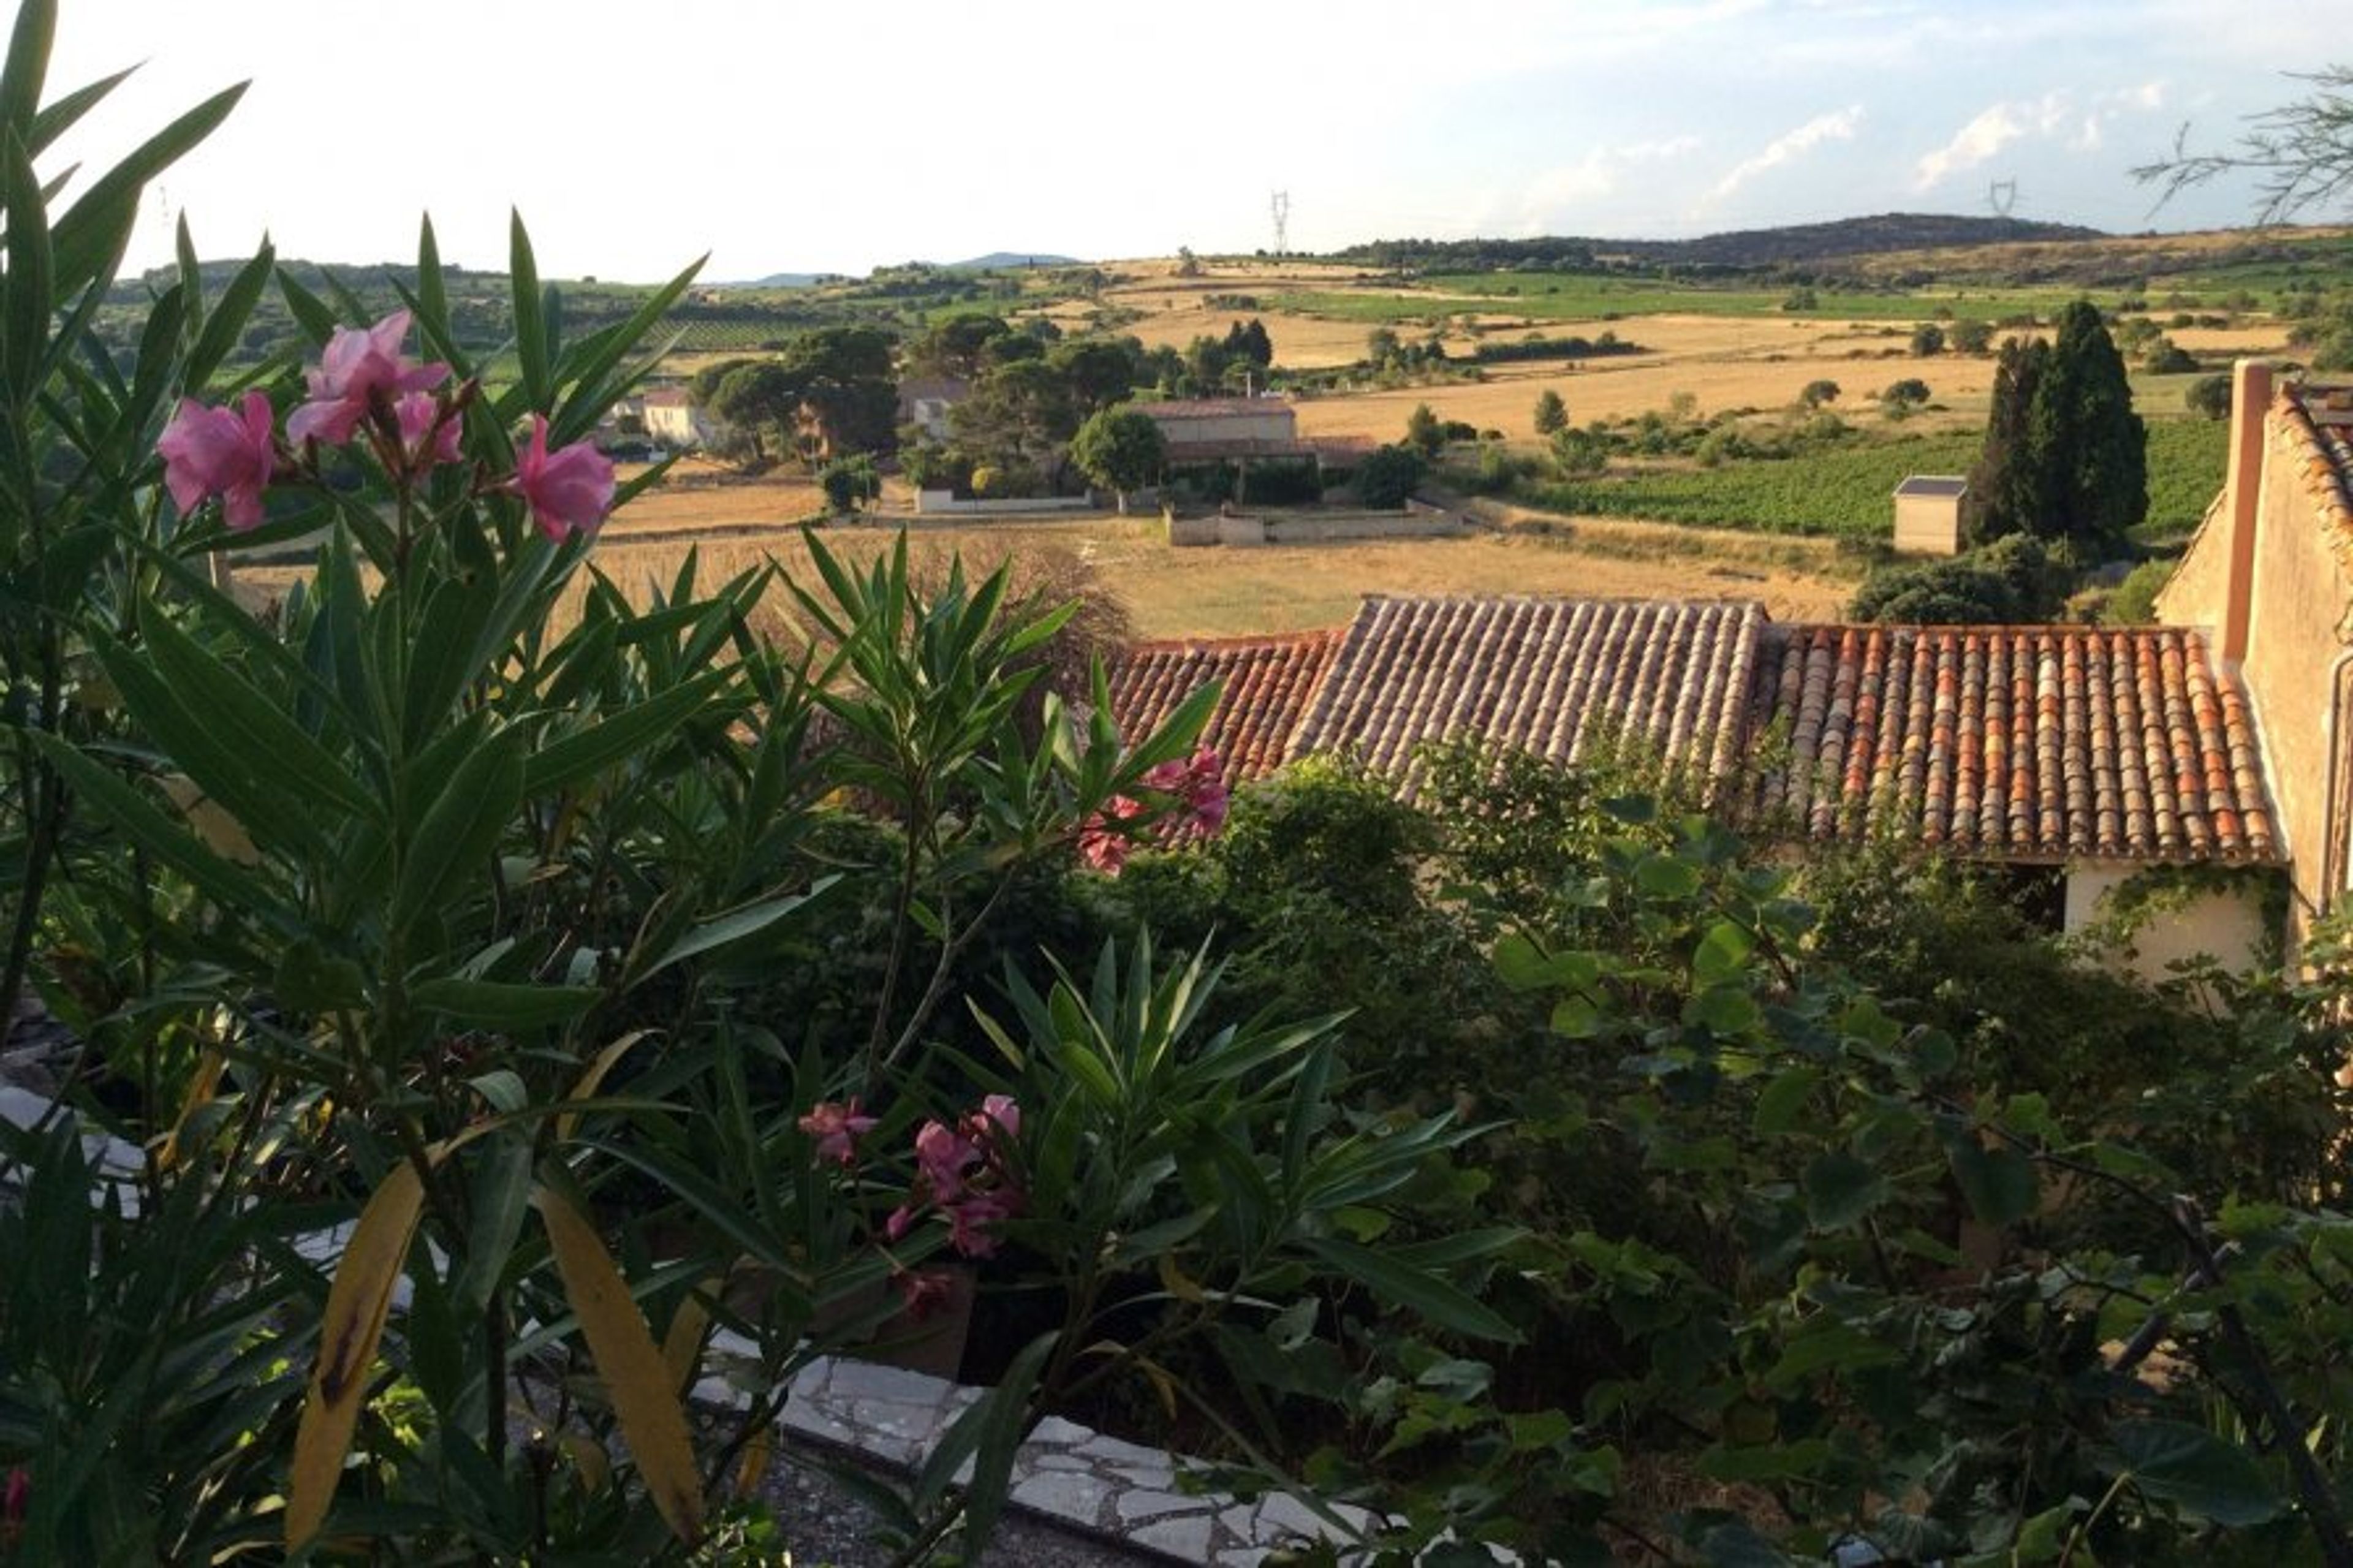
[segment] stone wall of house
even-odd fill
[[[2252,873],[2206,886],[2185,886],[2158,892],[2137,917],[2121,921],[2120,945],[2103,952],[2103,960],[2122,972],[2149,982],[2164,980],[2176,964],[2209,957],[2232,972],[2246,973],[2273,957],[2278,936],[2264,908],[2263,886]],[[2071,867],[2066,877],[2064,929],[2069,935],[2082,935],[2125,914],[2113,896],[2143,869],[2132,865],[2107,863]]]

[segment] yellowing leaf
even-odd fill
[[[684,1396],[699,1369],[703,1341],[711,1315],[704,1293],[691,1293],[674,1313],[662,1343],[661,1354],[670,1376],[670,1385]],[[717,1277],[703,1281],[700,1290],[715,1298],[724,1288],[724,1281]]]
[[[261,854],[243,826],[231,813],[210,798],[193,780],[185,774],[173,773],[160,780],[165,794],[206,847],[233,863],[245,866],[259,865]]]
[[[335,1492],[390,1306],[420,1211],[423,1191],[417,1168],[406,1163],[392,1169],[361,1212],[336,1270],[324,1311],[319,1353],[296,1440],[286,1507],[286,1537],[290,1548],[299,1548],[319,1531]]]
[[[542,1184],[532,1199],[542,1215],[569,1302],[577,1317],[623,1432],[652,1500],[676,1535],[691,1544],[699,1539],[702,1509],[701,1485],[681,1404],[647,1324],[616,1264],[591,1225],[564,1194]]]
[[[193,1117],[216,1097],[225,1068],[225,1054],[217,1047],[208,1047],[202,1054],[172,1130],[164,1142],[158,1156],[159,1167],[168,1171],[175,1165],[180,1156],[182,1140]]]
[[[745,1445],[739,1462],[734,1480],[736,1496],[747,1498],[754,1495],[766,1474],[773,1456],[775,1429],[773,1426],[764,1426],[755,1432]]]
[[[573,1100],[585,1100],[595,1097],[606,1076],[627,1052],[654,1031],[642,1029],[629,1032],[605,1047],[592,1061],[567,1098]],[[557,1116],[555,1129],[558,1142],[568,1142],[573,1135],[579,1112],[566,1110]]]

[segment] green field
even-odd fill
[[[1892,491],[1907,475],[1966,473],[1977,457],[1982,439],[1974,432],[1903,437],[1776,460],[1744,460],[1705,469],[1695,466],[1645,468],[1525,486],[1513,498],[1525,505],[1572,515],[1628,517],[1695,525],[1865,540],[1885,537],[1892,525]],[[2145,532],[2177,534],[2195,525],[2222,482],[2228,426],[2209,421],[2167,420],[2149,424],[2149,509]]]
[[[1273,294],[1268,301],[1271,310],[1375,323],[1423,320],[1469,313],[1515,313],[1546,321],[1605,321],[1648,314],[1683,314],[1844,321],[1924,321],[1943,316],[1995,321],[2027,314],[2049,316],[2082,292],[2062,289],[1926,289],[1882,292],[1817,289],[1812,306],[1787,311],[1788,288],[1750,289],[1691,285],[1574,273],[1490,273],[1429,277],[1401,294],[1300,290]]]

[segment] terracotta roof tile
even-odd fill
[[[1469,732],[1571,763],[1607,731],[1653,743],[1666,760],[1721,774],[1736,753],[1749,667],[1766,622],[1761,606],[1748,605],[1486,598],[1371,597],[1361,607],[1291,752],[1350,752],[1377,770],[1405,775],[1419,744]]]
[[[2330,535],[2337,558],[2353,567],[2353,386],[2293,382],[2280,388],[2274,404],[2275,438],[2287,444],[2292,457],[2300,451],[2305,486]]]
[[[1242,639],[1162,641],[1133,645],[1115,660],[1108,672],[1113,710],[1124,734],[1134,738],[1160,724],[1191,692],[1214,680],[1223,687],[1220,698],[1205,728],[1202,740],[1223,757],[1229,784],[1266,775],[1288,760],[1287,745],[1324,677],[1343,634],[1335,628],[1293,635]]]
[[[1769,629],[1757,662],[1754,710],[1761,725],[1782,735],[1788,754],[1758,781],[1757,805],[1809,839],[1852,839],[1888,834],[1959,854],[2020,859],[2269,860],[2279,853],[2263,784],[2251,709],[2235,679],[2214,673],[2198,633],[2172,628],[1797,626]]]

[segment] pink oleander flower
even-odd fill
[[[945,1207],[950,1226],[950,1246],[960,1255],[968,1258],[980,1258],[993,1256],[999,1241],[992,1227],[1013,1214],[1009,1194],[976,1194]]]
[[[931,1270],[920,1271],[898,1270],[892,1277],[892,1283],[902,1298],[903,1310],[910,1319],[921,1322],[949,1303],[951,1282],[945,1274]]]
[[[412,471],[438,464],[458,463],[464,459],[459,443],[463,418],[455,407],[446,408],[441,399],[427,392],[412,392],[400,397],[394,407],[401,441]]]
[[[915,1149],[920,1186],[933,1202],[953,1202],[964,1191],[965,1173],[981,1162],[981,1152],[974,1142],[936,1121],[927,1121],[915,1137]]]
[[[916,1209],[910,1204],[902,1204],[894,1209],[885,1221],[884,1231],[886,1239],[894,1244],[902,1239],[911,1230],[917,1216]]]
[[[30,1475],[22,1466],[10,1468],[4,1488],[0,1488],[0,1545],[11,1542],[23,1525],[29,1510],[30,1494]]]
[[[1176,796],[1182,807],[1181,814],[1162,822],[1162,837],[1174,840],[1215,837],[1222,828],[1229,808],[1229,793],[1222,780],[1222,763],[1215,751],[1205,747],[1198,749],[1187,762],[1171,761],[1158,764],[1145,773],[1141,781],[1145,786]]]
[[[516,474],[506,487],[528,501],[537,526],[551,539],[560,542],[571,532],[594,533],[611,508],[616,487],[612,462],[586,443],[575,443],[550,452],[546,446],[547,427],[545,417],[534,414],[533,432],[526,448],[518,455]]]
[[[250,530],[264,521],[263,494],[274,469],[273,415],[266,395],[248,390],[238,409],[208,407],[185,398],[158,440],[157,450],[165,461],[165,483],[178,510],[185,516],[208,498],[221,499],[226,522],[234,530]]]
[[[832,1161],[847,1170],[856,1163],[856,1140],[875,1127],[877,1119],[860,1113],[860,1101],[854,1097],[846,1103],[820,1101],[797,1121],[801,1131],[817,1140],[816,1154],[820,1161]]]
[[[413,364],[405,361],[400,351],[411,326],[411,315],[406,310],[396,311],[369,329],[339,328],[331,335],[318,367],[307,374],[311,400],[299,406],[288,419],[288,437],[296,445],[314,438],[331,445],[343,445],[380,403],[389,408],[403,395],[430,389],[448,375],[448,365],[438,363]]]
[[[1133,841],[1117,825],[1143,815],[1144,807],[1139,802],[1124,795],[1114,796],[1082,827],[1077,842],[1081,858],[1092,868],[1109,876],[1117,876],[1123,868],[1133,848]]]
[[[998,1139],[1014,1139],[1018,1137],[1021,1116],[1020,1109],[1011,1096],[992,1093],[984,1098],[980,1110],[965,1119],[965,1131],[977,1142],[994,1145]]]

